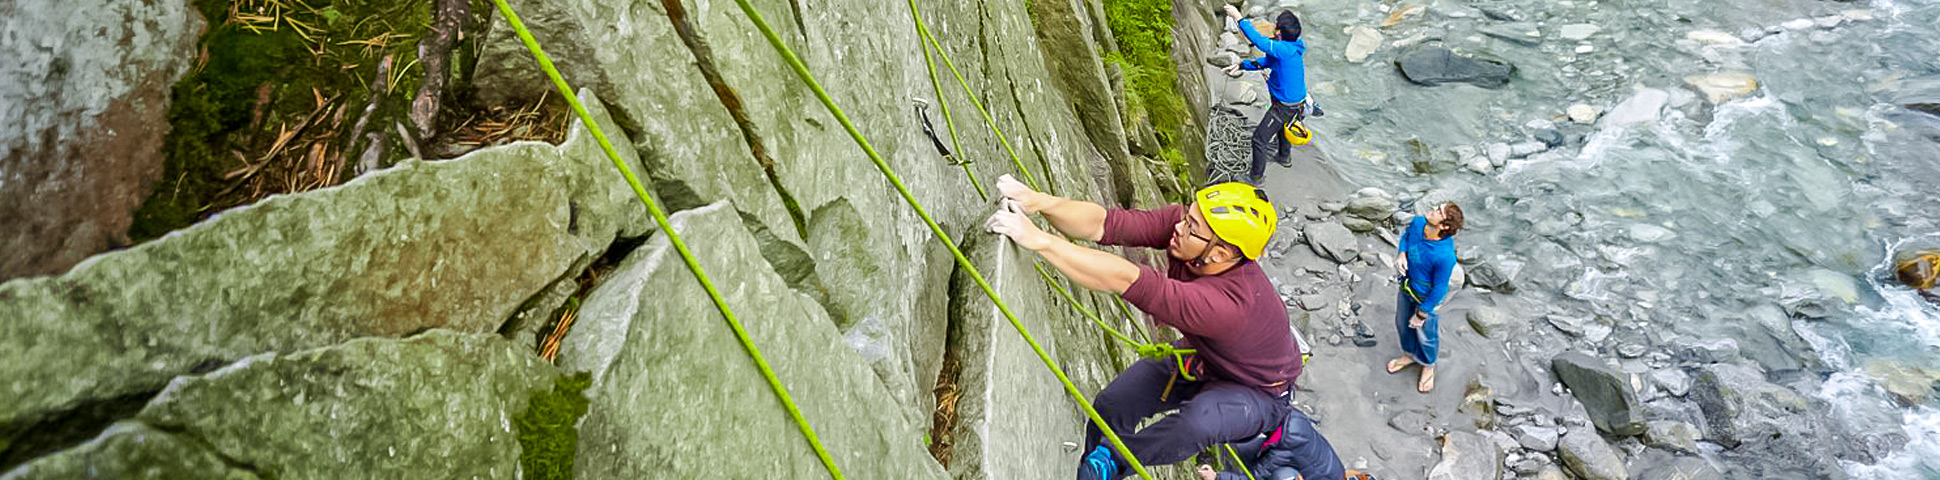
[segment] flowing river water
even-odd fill
[[[1309,84],[1328,116],[1309,122],[1322,134],[1316,146],[1350,181],[1415,196],[1431,191],[1462,201],[1471,225],[1462,247],[1514,277],[1523,299],[1548,311],[1520,312],[1526,318],[1560,315],[1601,317],[1655,345],[1671,338],[1718,339],[1757,323],[1798,334],[1800,374],[1775,376],[1774,382],[1829,403],[1833,417],[1857,436],[1877,440],[1869,461],[1843,461],[1853,478],[1940,478],[1940,402],[1906,405],[1892,400],[1873,366],[1887,364],[1940,370],[1940,309],[1890,280],[1891,252],[1903,246],[1940,242],[1940,118],[1908,109],[1909,99],[1940,97],[1940,0],[1817,1],[1813,0],[1640,1],[1594,0],[1436,2],[1249,2],[1248,8],[1292,7],[1307,25]],[[1459,84],[1427,87],[1406,83],[1391,63],[1411,45],[1442,45],[1506,59],[1518,67],[1510,84],[1495,90]],[[1570,105],[1587,104],[1608,113],[1643,89],[1661,90],[1664,105],[1636,123],[1577,124],[1564,114]],[[1559,133],[1563,145],[1475,174],[1462,163],[1497,143],[1515,144]],[[1757,89],[1715,105],[1685,85],[1687,76],[1739,71],[1757,78]],[[1364,63],[1346,61],[1347,26],[1377,27],[1384,41]]]

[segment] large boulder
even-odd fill
[[[624,260],[582,303],[575,326],[562,342],[559,359],[563,370],[592,373],[589,410],[581,423],[575,471],[586,478],[815,478],[828,474],[714,304],[664,235],[656,235]],[[811,298],[792,289],[760,254],[760,246],[732,205],[722,202],[673,214],[672,228],[680,233],[745,330],[826,447],[847,474],[860,478],[942,478],[942,469],[923,450],[922,431],[899,412],[897,401]]]
[[[1314,253],[1339,263],[1347,263],[1359,258],[1360,253],[1357,239],[1351,231],[1339,223],[1331,222],[1317,222],[1308,224],[1302,229],[1303,236]]]
[[[1505,60],[1483,56],[1459,54],[1447,48],[1438,46],[1425,46],[1409,51],[1394,62],[1404,78],[1413,83],[1429,86],[1451,83],[1466,83],[1489,88],[1497,88],[1507,85],[1515,70],[1514,66]]]
[[[629,189],[582,126],[576,126],[565,144],[522,143],[478,151],[451,161],[405,163],[333,188],[272,198],[218,216],[139,247],[94,257],[63,276],[23,279],[0,284],[0,434],[0,451],[20,435],[69,412],[157,391],[171,378],[265,352],[289,352],[372,336],[403,336],[435,327],[471,332],[494,332],[533,294],[606,249],[617,237],[642,235],[650,224]],[[599,119],[606,116],[598,100],[584,97]]]
[[[1700,408],[1705,440],[1728,447],[1723,453],[1733,467],[1731,474],[1750,478],[1805,477],[1838,478],[1843,477],[1842,458],[1871,464],[1872,452],[1897,447],[1894,443],[1904,444],[1904,437],[1893,441],[1882,438],[1865,442],[1856,441],[1843,425],[1830,420],[1830,408],[1822,401],[1804,396],[1788,388],[1771,383],[1757,367],[1723,363],[1704,366],[1696,370],[1689,398]]]
[[[1563,462],[1579,480],[1629,480],[1624,461],[1619,452],[1593,430],[1587,429],[1573,429],[1561,438],[1558,451]]]
[[[0,252],[0,279],[61,273],[85,258],[126,242],[133,214],[163,170],[160,146],[169,128],[166,119],[172,87],[196,62],[196,41],[206,24],[188,1],[133,2],[109,0],[22,0],[0,3],[0,60],[0,136],[0,231]]]
[[[1552,369],[1562,383],[1569,388],[1577,400],[1582,403],[1598,430],[1621,436],[1629,436],[1643,433],[1645,427],[1635,390],[1626,379],[1626,375],[1609,366],[1602,360],[1580,352],[1571,351],[1560,354],[1552,358]]]
[[[1442,437],[1441,460],[1429,472],[1427,478],[1433,480],[1500,479],[1503,471],[1503,456],[1495,443],[1478,434],[1459,431],[1452,431]]]
[[[219,455],[193,440],[161,430],[141,422],[127,421],[113,424],[97,438],[74,448],[43,457],[0,475],[5,480],[23,480],[85,478],[98,478],[162,480],[188,478],[235,480],[255,480],[261,478],[253,472],[228,463]]]
[[[79,478],[118,472],[137,478],[250,478],[326,479],[342,477],[347,472],[378,478],[510,478],[518,475],[521,445],[509,419],[524,413],[533,391],[551,388],[558,370],[526,349],[493,335],[434,330],[408,339],[361,339],[330,347],[284,355],[260,354],[204,375],[178,378],[134,417],[75,449],[35,460],[9,473],[9,478]],[[159,461],[151,466],[131,465],[146,458]]]

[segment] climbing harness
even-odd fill
[[[742,346],[789,414],[821,462],[835,480],[846,479],[802,413],[739,321],[671,223],[668,216],[644,188],[642,183],[616,151],[597,123],[576,96],[532,35],[505,0],[492,0],[545,73],[647,209],[660,231],[664,233],[720,312]]]

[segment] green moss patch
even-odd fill
[[[1118,53],[1108,56],[1123,72],[1127,88],[1127,122],[1149,121],[1156,132],[1159,142],[1159,157],[1184,185],[1195,185],[1194,174],[1187,164],[1180,145],[1189,113],[1179,90],[1177,77],[1171,60],[1173,33],[1172,0],[1104,0],[1109,26],[1118,45]],[[1127,131],[1136,131],[1136,125],[1127,125]]]
[[[200,41],[201,53],[196,69],[173,87],[168,118],[171,129],[163,143],[164,175],[137,213],[129,236],[139,242],[188,225],[213,212],[254,201],[267,195],[312,189],[337,184],[349,176],[340,136],[350,129],[369,100],[382,60],[391,57],[392,68],[385,74],[383,95],[404,98],[406,105],[423,73],[417,66],[417,41],[430,31],[431,0],[195,0],[194,5],[211,25]],[[387,122],[398,112],[378,112]],[[404,156],[399,145],[393,158]]]
[[[577,421],[588,412],[590,401],[583,393],[591,384],[591,375],[585,371],[571,375],[560,376],[551,390],[536,390],[531,394],[527,409],[513,420],[521,448],[520,461],[526,480],[572,478],[573,463],[577,448]]]

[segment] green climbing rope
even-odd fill
[[[957,263],[986,294],[1048,368],[1053,372],[1067,392],[1095,425],[1099,427],[1115,448],[1143,479],[1156,480],[1126,447],[1123,441],[1104,421],[1083,395],[1036,340],[1029,334],[1028,330],[957,246],[955,242],[928,213],[886,161],[873,147],[810,72],[794,51],[783,42],[779,36],[748,0],[735,0],[738,5],[776,51],[842,126],[884,176],[950,252]]]
[[[972,104],[994,132],[1001,146],[1008,155],[1014,165],[1025,178],[1026,183],[1036,188],[1037,182],[1029,169],[1025,167],[1001,130],[996,126],[995,119],[978,99],[941,44],[935,40],[921,19],[912,0],[911,3],[912,15],[917,24],[918,32],[922,37],[922,42],[935,49],[945,65],[966,94]]]
[[[1239,455],[1232,445],[1229,443],[1224,445],[1226,450],[1249,480],[1256,480],[1250,470],[1246,465],[1245,460],[1239,456]]]
[[[953,150],[959,157],[965,154],[961,146],[958,131],[954,124],[954,120],[931,55],[931,48],[926,42],[922,49],[933,92],[945,121]],[[958,160],[958,164],[963,170],[966,177],[982,199],[988,199],[987,192],[970,167],[970,161]],[[914,0],[909,0],[911,15],[919,38],[927,37],[927,29],[920,17]]]
[[[1152,342],[1150,335],[1139,329],[1144,341],[1133,341],[1107,324],[1095,313],[1081,304],[1046,272],[1042,262],[1038,262],[1035,266],[1048,283],[1052,284],[1071,304],[1088,318],[1113,336],[1123,341],[1133,348],[1142,356],[1155,359],[1171,357],[1180,368],[1181,374],[1189,381],[1197,381],[1185,368],[1184,356],[1196,353],[1193,349],[1177,349],[1168,344]],[[988,111],[976,100],[976,96],[955,66],[947,53],[929,32],[919,15],[914,0],[910,0],[912,17],[917,24],[918,35],[923,36],[924,43],[937,49],[938,55],[953,74],[966,95],[982,114],[986,125],[1001,142],[1012,163],[1024,176],[1026,185],[1036,190],[1043,190],[1008,143],[1004,134]],[[1114,297],[1121,311],[1126,309],[1123,298]],[[935,71],[931,66],[931,81],[936,84]],[[924,52],[927,60],[930,51],[926,48]],[[1129,311],[1124,316],[1130,318]]]
[[[685,243],[672,226],[667,215],[645,190],[642,183],[619,155],[594,119],[581,103],[526,27],[505,0],[493,0],[499,10],[558,90],[650,213],[659,228],[667,237],[718,309],[739,341],[832,477],[837,480],[845,480],[844,476],[780,381]]]

